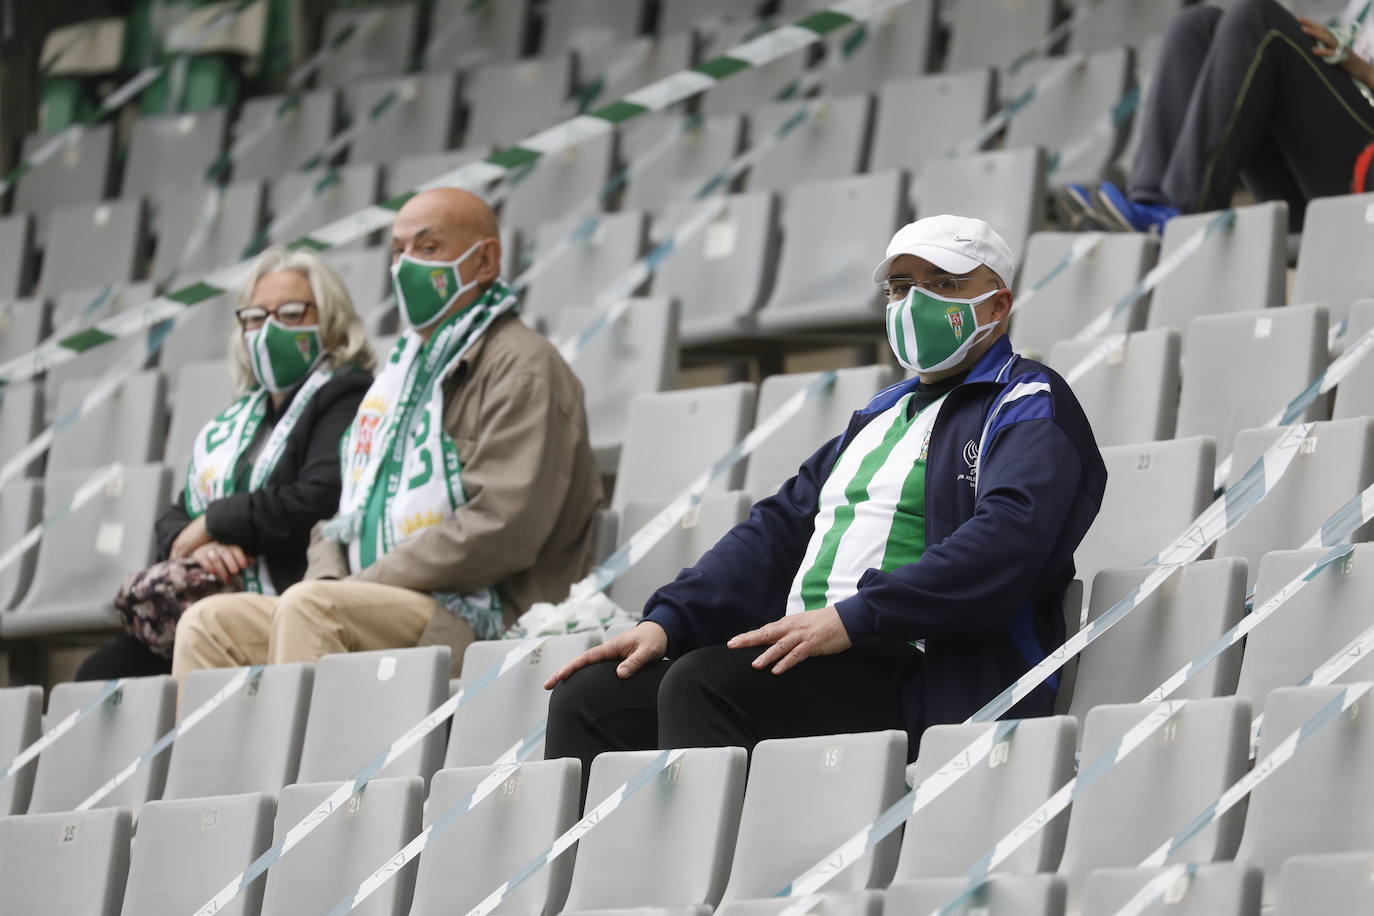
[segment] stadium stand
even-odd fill
[[[827,0],[258,0],[254,3],[133,2],[30,37],[34,45],[88,35],[26,78],[31,111],[0,129],[0,214],[0,913],[18,916],[365,913],[954,914],[1000,916],[1112,916],[1153,887],[1158,898],[1131,912],[1168,916],[1336,916],[1374,912],[1374,729],[1370,723],[1374,610],[1374,356],[1277,424],[1271,420],[1374,329],[1374,193],[1314,199],[1293,235],[1286,204],[1236,194],[1234,210],[1175,217],[1161,234],[1076,232],[1055,189],[1119,177],[1130,167],[1162,30],[1190,0],[898,0],[865,25],[839,25]],[[930,728],[909,768],[903,732],[772,739],[755,747],[603,753],[585,775],[575,759],[542,760],[550,673],[616,629],[472,643],[455,684],[445,646],[327,656],[322,661],[105,682],[70,681],[74,661],[120,628],[111,600],[126,574],[153,559],[153,520],[182,487],[195,433],[230,398],[230,296],[173,300],[273,241],[323,249],[367,319],[380,357],[395,338],[383,235],[365,215],[462,168],[499,209],[511,281],[526,276],[523,318],[575,356],[608,503],[598,558],[629,549],[702,472],[720,471],[602,591],[630,615],[847,425],[850,412],[902,375],[886,349],[871,265],[907,218],[948,212],[988,218],[1018,252],[1014,346],[1067,376],[1090,418],[1110,476],[1100,516],[1077,551],[1066,628],[1088,644],[1063,668],[1057,715],[1001,727],[982,720]],[[1313,422],[1286,471],[1267,470],[1258,504],[1189,563],[1161,565],[1161,550],[1213,505],[1248,510],[1247,470],[1297,423]],[[173,31],[227,15],[250,37],[197,46]],[[739,464],[717,462],[797,396],[802,406]],[[698,92],[664,110],[639,89],[663,78]],[[1304,15],[1335,16],[1343,3],[1293,0]],[[1034,817],[1076,775],[1071,806]],[[105,110],[112,90],[144,74],[151,81]],[[1030,819],[1030,829],[985,875],[984,863]],[[1115,624],[1115,615],[1163,572],[1172,575]],[[579,142],[562,148],[549,129],[570,119]],[[180,313],[143,311],[149,301],[190,304]],[[1241,802],[1205,817],[1239,785]]]

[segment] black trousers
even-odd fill
[[[1137,201],[1175,206],[1187,213],[1225,208],[1239,179],[1260,199],[1288,201],[1291,227],[1299,228],[1308,199],[1349,193],[1356,156],[1374,139],[1374,110],[1344,70],[1326,64],[1310,51],[1315,42],[1302,33],[1293,15],[1273,0],[1237,0],[1226,10],[1202,4],[1182,10],[1169,25],[1141,117],[1141,139],[1129,179],[1128,196]]]
[[[587,666],[556,687],[551,698],[545,756],[581,758],[584,798],[593,757],[602,752],[684,747],[741,746],[751,750],[759,740],[905,728],[901,708],[901,688],[921,671],[921,653],[911,646],[872,641],[835,655],[809,658],[780,676],[750,667],[763,648],[732,650],[722,646],[696,649],[675,660],[651,663],[627,679],[618,678],[613,661]]]
[[[127,633],[116,637],[93,652],[79,666],[74,677],[76,681],[105,680],[123,677],[138,677],[171,674],[172,661],[157,655],[146,644]]]

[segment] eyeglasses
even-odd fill
[[[982,281],[989,282],[996,282],[992,277],[962,277],[944,276],[920,281],[909,278],[894,278],[882,281],[878,284],[889,302],[895,302],[906,298],[914,286],[918,286],[937,295],[950,296],[959,292],[964,288],[964,284]]]
[[[271,310],[260,306],[249,306],[237,310],[235,314],[242,329],[253,330],[261,327],[270,315],[283,324],[290,325],[302,324],[310,310],[314,307],[314,303],[304,302],[286,302]]]

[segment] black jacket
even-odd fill
[[[339,443],[372,381],[370,373],[354,368],[341,373],[318,390],[287,439],[283,453],[265,486],[256,491],[236,493],[210,503],[206,515],[207,529],[214,540],[241,547],[249,556],[263,558],[278,593],[301,579],[306,569],[306,550],[313,525],[337,512],[340,489]],[[166,559],[176,537],[191,520],[184,506],[184,470],[175,490],[172,503],[156,522],[156,534],[159,559]],[[271,427],[266,422],[258,430],[258,438],[269,435]]]

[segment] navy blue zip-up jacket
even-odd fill
[[[902,705],[912,757],[926,726],[963,721],[1062,643],[1065,635],[1060,603],[1074,572],[1072,554],[1099,512],[1107,473],[1086,417],[1066,382],[1049,368],[1014,353],[1006,336],[996,341],[946,399],[932,430],[926,468],[926,549],[919,561],[885,573],[870,568],[860,579],[857,593],[836,606],[853,644],[872,637],[894,642],[925,639],[925,660],[921,673],[904,687]],[[846,431],[820,448],[776,494],[762,500],[696,564],[650,596],[644,617],[661,625],[669,636],[668,656],[677,658],[694,648],[724,644],[730,637],[784,616],[787,597],[813,530],[820,489],[843,449],[866,424],[920,384],[914,379],[889,387],[853,415]],[[1052,714],[1058,679],[1051,679],[1008,712],[1010,718]]]

